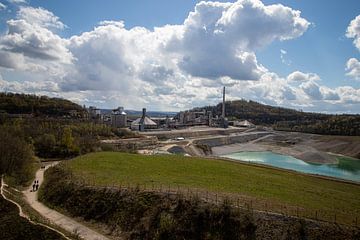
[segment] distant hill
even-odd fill
[[[52,98],[45,96],[39,96],[27,94],[7,93],[0,93],[0,113],[15,114],[32,114],[33,116],[56,117],[81,117],[85,114],[86,110],[79,105],[68,100],[63,99],[59,98]]]
[[[240,120],[248,120],[256,124],[273,126],[275,129],[280,130],[295,131],[312,133],[338,135],[360,135],[360,114],[354,115],[344,114],[340,115],[316,113],[304,112],[291,109],[266,105],[253,101],[237,100],[235,101],[227,101],[225,105],[226,107],[226,116],[231,120],[239,119]],[[221,115],[222,104],[221,103],[215,106],[210,106],[192,109],[195,110],[201,110],[205,109],[209,111],[212,111],[213,115]]]

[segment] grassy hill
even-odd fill
[[[209,191],[209,196],[227,196],[235,200],[240,199],[241,203],[250,202],[254,208],[279,212],[283,212],[285,207],[288,214],[295,215],[300,211],[301,215],[314,218],[316,214],[324,220],[333,220],[336,213],[338,222],[350,224],[356,217],[360,218],[360,186],[358,185],[329,180],[293,172],[259,166],[228,161],[170,155],[148,156],[109,152],[87,154],[68,162],[68,166],[75,176],[80,176],[90,183],[101,186],[116,186],[139,185],[148,189],[179,189],[185,194],[189,191],[198,191],[200,195],[207,196]]]
[[[276,130],[296,131],[321,134],[340,135],[360,135],[360,114],[355,115],[345,114],[340,115],[328,114],[305,112],[287,108],[269,106],[253,101],[238,100],[234,101],[226,101],[226,115],[230,120],[237,119],[246,119],[256,124],[273,126]],[[215,106],[210,106],[193,109],[197,111],[204,109],[212,111],[213,115],[221,115],[222,104],[219,104]]]

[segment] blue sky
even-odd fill
[[[352,42],[360,37],[359,28],[355,19],[360,13],[360,5],[357,0],[337,1],[316,0],[262,0],[217,1],[224,4],[207,3],[201,4],[197,1],[172,0],[134,1],[96,0],[58,1],[28,0],[0,0],[0,58],[0,90],[27,92],[68,98],[82,104],[112,107],[123,105],[127,108],[140,108],[145,105],[152,110],[177,110],[216,103],[221,100],[218,96],[222,85],[228,86],[229,99],[245,98],[268,104],[289,107],[307,111],[360,113],[360,79],[359,46]],[[265,13],[273,12],[268,16],[246,14],[256,9],[259,3]],[[219,10],[224,18],[220,29],[210,22],[214,19],[220,21]],[[353,20],[353,35],[346,34]],[[283,4],[281,8],[274,10],[272,4]],[[224,31],[225,38],[218,38],[219,30]],[[216,28],[211,34],[201,32]],[[33,33],[28,29],[31,25],[36,27]],[[299,20],[299,25],[289,26]],[[235,7],[244,5],[244,10]],[[38,45],[34,46],[34,35]],[[295,11],[302,11],[299,16]],[[106,20],[113,22],[99,23]]]

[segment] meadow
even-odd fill
[[[72,171],[73,175],[81,178],[92,184],[99,186],[133,186],[137,185],[147,189],[179,189],[184,192],[193,191],[214,193],[242,199],[249,199],[254,207],[263,210],[279,212],[287,211],[287,214],[296,215],[300,210],[303,216],[342,223],[354,224],[360,216],[360,185],[332,180],[309,175],[251,164],[234,162],[220,159],[210,159],[194,157],[187,157],[176,155],[155,155],[151,156],[114,152],[99,152],[80,156],[64,164]]]

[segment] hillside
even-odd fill
[[[18,209],[15,205],[7,201],[0,195],[0,213],[1,211],[0,220],[0,239],[15,240],[21,239],[34,240],[45,240],[49,239],[56,240],[60,240],[65,239],[60,235],[50,230],[39,225],[34,225],[29,222],[25,219],[19,216]]]
[[[31,114],[35,116],[46,117],[75,117],[79,118],[84,116],[86,110],[85,110],[79,105],[67,100],[59,98],[52,98],[45,96],[39,96],[26,94],[8,93],[0,93],[0,113],[15,114]]]
[[[126,239],[333,239],[358,239],[359,233],[353,226],[360,213],[353,209],[359,209],[359,185],[325,179],[293,172],[258,166],[221,160],[169,155],[146,156],[142,155],[110,152],[102,152],[85,155],[63,163],[45,172],[45,181],[40,191],[40,200],[75,217],[83,219],[107,228],[106,234],[112,234],[115,238],[120,236]]]
[[[127,184],[146,186],[150,189],[158,187],[177,189],[183,189],[185,193],[190,189],[221,194],[229,194],[238,198],[245,196],[253,201],[253,205],[262,208],[265,201],[268,210],[279,211],[278,204],[283,204],[289,209],[302,208],[302,214],[310,217],[313,211],[320,211],[329,216],[337,214],[338,220],[349,224],[354,216],[353,210],[359,207],[360,202],[357,196],[360,192],[360,186],[323,179],[298,173],[227,161],[199,158],[192,158],[174,155],[145,156],[134,154],[102,152],[89,154],[76,158],[67,165],[71,169],[75,176],[80,176],[91,181],[91,183],[102,186],[111,185]],[[335,205],[340,207],[334,210]],[[303,192],[300,197],[299,192]]]
[[[241,119],[240,120],[246,119],[258,125],[266,125],[271,126],[278,130],[295,131],[311,133],[335,135],[349,135],[356,136],[360,135],[360,115],[351,115],[345,114],[339,115],[316,113],[304,112],[291,109],[266,105],[252,101],[240,100],[234,101],[226,101],[226,115],[229,120]],[[194,110],[200,110],[205,109],[212,112],[214,116],[221,115],[222,104],[193,109]]]

